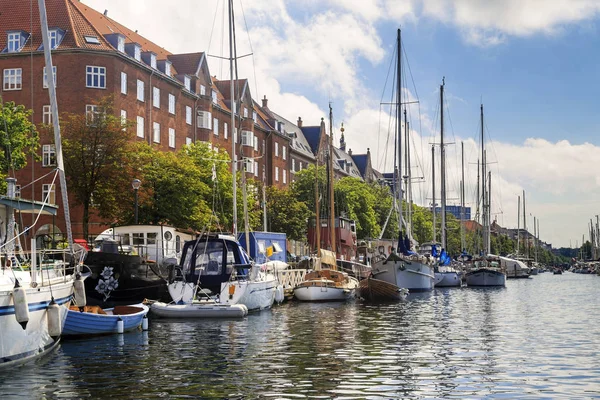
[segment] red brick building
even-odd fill
[[[284,188],[290,184],[290,138],[252,98],[247,80],[243,79],[234,84],[236,105],[231,98],[229,81],[221,81],[211,76],[204,53],[173,54],[108,17],[75,0],[46,0],[59,112],[92,115],[99,113],[98,100],[108,95],[114,96],[114,113],[134,122],[137,138],[164,151],[176,151],[186,144],[198,141],[208,142],[232,155],[232,140],[237,139],[236,158],[245,169],[248,177]],[[51,123],[48,90],[45,84],[44,61],[38,10],[35,6],[31,16],[29,3],[0,0],[0,10],[11,10],[0,14],[0,69],[3,79],[0,93],[3,101],[14,101],[33,110],[33,123]],[[17,174],[18,184],[29,183],[54,169],[53,137],[41,137],[40,161],[33,163]],[[22,189],[21,197],[42,201],[48,191],[55,194],[50,197],[54,202],[60,198],[58,184],[52,185],[52,176]],[[82,232],[80,208],[72,206],[73,231],[76,236]],[[41,221],[38,225],[47,224],[55,225],[64,232],[64,217],[60,210],[58,217]],[[99,232],[106,226],[96,219],[90,226],[90,232]],[[231,126],[231,110],[237,111],[234,130]]]

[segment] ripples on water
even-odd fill
[[[358,303],[315,304],[291,302],[238,321],[178,321],[152,320],[149,332],[136,332],[123,335],[64,342],[54,354],[27,366],[0,372],[0,398],[187,398],[362,398],[375,399],[410,398],[588,398],[600,396],[600,330],[596,311],[600,277],[567,273],[556,276],[546,273],[527,280],[508,281],[506,288],[475,289],[467,288],[444,289],[422,294],[411,294],[407,302],[373,305]]]

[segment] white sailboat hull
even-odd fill
[[[252,281],[234,281],[226,282],[221,284],[221,292],[219,296],[221,304],[242,304],[246,306],[249,311],[256,311],[271,308],[274,302],[277,287],[279,283],[273,274],[265,274],[260,280]]]
[[[462,283],[460,276],[458,272],[435,272],[435,287],[460,287]]]
[[[50,351],[58,344],[59,338],[52,338],[48,332],[47,308],[53,297],[55,301],[60,307],[61,330],[64,324],[73,294],[73,280],[69,278],[65,280],[54,279],[51,290],[49,286],[39,286],[35,288],[27,287],[26,293],[29,310],[29,320],[24,330],[16,320],[11,285],[3,285],[0,289],[0,367],[4,367],[22,363],[41,356]]]
[[[506,282],[506,276],[503,272],[487,269],[479,269],[466,273],[466,280],[467,286],[478,286],[482,287],[489,286],[505,286]]]
[[[401,288],[409,289],[410,292],[419,291],[425,291],[432,290],[435,283],[435,279],[433,266],[416,261],[397,260],[395,261],[377,261],[373,267],[373,274],[375,278],[391,283]]]

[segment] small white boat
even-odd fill
[[[301,301],[345,301],[354,298],[359,284],[358,279],[348,276],[348,273],[327,269],[312,271],[307,273],[303,282],[294,288],[294,296]]]
[[[186,304],[169,304],[162,302],[156,302],[151,305],[150,309],[152,313],[158,317],[165,318],[244,318],[248,313],[248,308],[242,304],[220,304],[211,300],[206,301],[196,301]]]

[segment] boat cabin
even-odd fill
[[[237,279],[247,277],[251,266],[250,258],[233,236],[216,234],[212,235],[200,235],[196,240],[187,241],[184,245],[180,264],[175,275],[172,279],[183,279],[187,282],[198,283],[200,280],[199,286],[214,293],[219,293],[221,289],[221,283],[229,281],[235,269]]]

